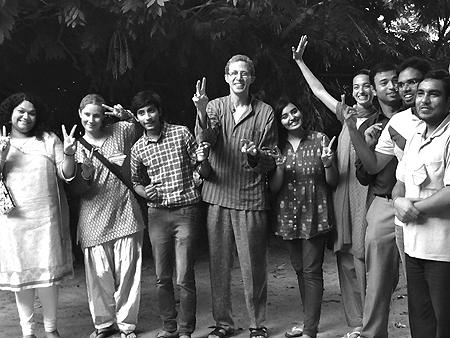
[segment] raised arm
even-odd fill
[[[302,73],[305,79],[315,96],[331,110],[336,115],[336,106],[338,101],[327,92],[322,84],[305,64],[303,59],[303,55],[306,48],[307,42],[308,44],[307,36],[303,34],[297,47],[298,48],[292,47],[293,58],[296,62]]]

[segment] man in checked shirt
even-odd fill
[[[170,124],[162,120],[162,106],[160,96],[152,91],[142,91],[132,99],[131,109],[144,129],[144,134],[133,146],[131,152],[131,177],[135,192],[147,200],[149,225],[148,229],[155,263],[157,282],[157,293],[160,315],[164,325],[157,338],[190,338],[196,323],[196,291],[194,275],[194,258],[199,216],[198,205],[200,194],[194,184],[193,171],[199,169],[201,175],[206,175],[209,166],[207,158],[208,147],[203,144],[199,147],[190,131],[185,126]],[[177,312],[172,280],[175,260],[175,264],[180,301],[179,317]]]
[[[211,165],[211,173],[203,184],[202,196],[207,205],[207,224],[210,258],[210,270],[212,290],[213,316],[216,322],[214,329],[207,338],[223,338],[233,333],[235,329],[231,313],[230,287],[234,253],[236,246],[243,279],[246,304],[250,319],[250,338],[267,338],[267,330],[264,326],[266,311],[267,289],[267,234],[268,228],[266,210],[269,208],[265,182],[265,174],[275,167],[274,159],[261,149],[267,148],[274,149],[278,140],[277,129],[272,108],[249,94],[249,88],[255,79],[255,69],[251,59],[243,55],[234,55],[225,66],[225,81],[229,84],[230,95],[209,101],[206,95],[206,79],[198,81],[193,99],[197,112],[196,133],[197,139],[211,144],[209,161]]]

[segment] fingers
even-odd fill
[[[335,137],[334,135],[330,142],[328,146],[328,148],[330,148],[331,149],[336,139],[336,135]]]
[[[200,84],[200,80],[197,80],[196,85],[196,91],[195,96],[198,96],[196,97],[200,96],[200,87],[201,89]]]
[[[62,126],[62,133],[65,140],[68,136],[64,123]]]
[[[76,123],[72,128],[70,133],[70,137],[74,138],[72,137],[74,137],[77,126]]]
[[[344,104],[345,104],[345,93],[341,94],[341,103]]]
[[[203,77],[201,82],[199,79],[196,84],[196,96],[199,97],[206,94],[206,77]]]
[[[206,93],[206,77],[203,77],[202,81],[202,85],[200,89],[200,93],[201,95],[205,95]]]
[[[323,136],[321,142],[321,144],[322,148],[328,147],[326,145],[326,138],[327,137]]]
[[[111,112],[115,111],[114,110],[114,108],[109,106],[105,104],[102,104],[102,107],[110,111]],[[106,111],[105,113],[107,113]]]

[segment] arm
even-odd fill
[[[321,83],[314,75],[304,62],[303,57],[304,52],[306,48],[308,41],[305,35],[301,37],[299,44],[296,48],[292,46],[293,57],[301,71],[305,79],[315,96],[336,115],[336,106],[338,101],[327,92],[324,87]]]
[[[382,170],[389,162],[392,158],[392,155],[383,154],[376,151],[374,152],[366,142],[365,138],[358,130],[356,127],[356,116],[348,110],[344,112],[345,122],[347,124],[352,143],[358,156],[367,172],[372,175],[376,174]],[[367,137],[367,141],[369,141],[369,144],[373,142],[370,139],[374,133],[377,129],[377,127],[371,127],[366,130],[369,131],[365,134]]]
[[[450,186],[446,186],[432,195],[424,199],[419,200],[414,203],[414,207],[422,213],[428,216],[436,215],[449,208],[450,208]]]
[[[275,170],[271,171],[269,175],[268,186],[269,184],[269,189],[272,193],[277,194],[280,190],[282,186],[284,177],[285,166],[285,162],[284,164],[276,166]]]

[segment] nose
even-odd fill
[[[392,89],[396,89],[397,86],[395,82],[391,80],[390,80],[388,84],[388,88]]]

